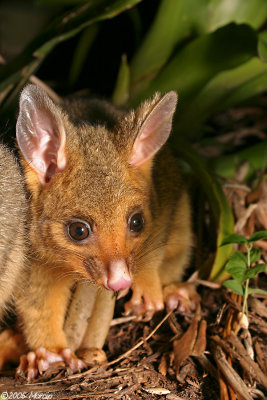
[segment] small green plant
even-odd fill
[[[248,295],[254,293],[267,295],[266,291],[256,288],[249,288],[249,280],[261,272],[265,272],[267,265],[262,263],[252,266],[260,260],[261,256],[260,249],[254,246],[254,242],[260,240],[267,239],[267,231],[260,231],[251,235],[249,239],[247,239],[241,235],[237,234],[233,234],[228,236],[222,241],[221,246],[232,244],[244,245],[246,252],[236,251],[231,254],[225,268],[227,272],[231,275],[233,279],[228,280],[223,283],[224,286],[230,289],[235,293],[244,297],[243,298],[242,315],[246,314],[248,317],[248,310],[247,303]]]

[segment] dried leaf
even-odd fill
[[[198,307],[198,309],[196,313],[192,322],[187,330],[184,334],[180,339],[174,341],[173,345],[174,355],[174,362],[177,376],[179,374],[179,370],[182,363],[185,360],[191,355],[194,347],[198,332],[198,326],[200,318],[200,313],[199,311],[200,307]]]
[[[200,323],[198,334],[193,350],[192,355],[195,356],[201,356],[204,352],[206,348],[206,341],[207,343],[206,336],[206,332],[207,324],[206,320],[201,320]]]

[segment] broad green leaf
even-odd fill
[[[239,251],[236,251],[230,255],[229,260],[234,263],[236,264],[240,263],[239,264],[243,266],[242,267],[246,268],[247,266],[247,254]]]
[[[175,89],[178,90],[181,100],[181,112],[185,106],[207,83],[212,78],[219,72],[233,68],[247,61],[252,57],[257,55],[257,38],[253,29],[246,25],[237,25],[232,23],[219,29],[216,31],[198,38],[183,47],[161,71],[148,87],[136,96],[134,103],[138,102],[142,99],[150,96],[157,90],[164,92]]]
[[[132,97],[134,98],[136,93],[146,88],[169,59],[175,47],[185,38],[189,38],[193,34],[199,36],[213,31],[232,22],[239,24],[245,23],[257,30],[266,20],[267,14],[266,0],[195,0],[162,0],[160,4],[155,18],[142,44],[133,58],[131,66],[132,76]]]
[[[223,246],[231,243],[232,244],[236,243],[237,244],[242,244],[247,243],[246,237],[245,239],[242,235],[236,234],[232,234],[224,238],[220,245],[221,246]]]
[[[258,273],[265,272],[266,270],[266,265],[264,264],[259,264],[255,266],[250,268],[246,271],[244,276],[246,280],[252,278],[254,278]]]
[[[238,251],[237,251],[230,255],[229,260],[227,263],[225,267],[226,271],[237,281],[241,284],[245,279],[244,280],[245,273],[247,266],[247,260],[246,256],[242,253]]]
[[[218,227],[217,248],[212,269],[210,272],[209,279],[215,281],[221,281],[229,277],[229,275],[224,268],[226,262],[232,252],[232,245],[220,247],[220,245],[224,238],[234,231],[234,222],[232,213],[227,200],[218,181],[209,171],[206,167],[203,161],[191,146],[183,142],[180,142],[175,134],[173,134],[171,143],[173,150],[178,157],[186,161],[190,166],[201,183],[209,202],[213,214]]]
[[[189,34],[189,28],[191,23],[186,11],[187,5],[185,0],[162,0],[160,4],[155,18],[142,44],[133,58],[131,65],[131,83],[132,93],[139,91],[142,87],[147,85],[155,76],[160,69],[167,61],[178,42]],[[195,7],[199,9],[199,5],[195,2]]]
[[[260,57],[263,62],[267,62],[267,31],[262,31],[264,32],[260,32],[259,36],[258,51]]]
[[[244,290],[243,286],[238,282],[234,280],[228,280],[224,282],[223,285],[224,286],[231,290],[235,293],[243,296]]]
[[[127,59],[126,55],[123,55],[120,67],[116,84],[113,94],[112,99],[113,104],[117,106],[123,106],[128,100],[129,96],[130,74],[129,65],[128,67]]]
[[[258,231],[251,235],[249,239],[248,238],[248,242],[252,243],[253,242],[260,240],[262,240],[267,239],[267,231]]]
[[[252,248],[250,252],[250,262],[252,263],[256,262],[260,259],[261,255],[260,249],[258,248]]]
[[[2,94],[5,93],[5,107],[14,99],[31,74],[35,72],[52,49],[59,43],[74,36],[83,29],[96,22],[115,17],[120,13],[139,3],[142,0],[92,0],[73,9],[62,16],[59,17],[47,27],[47,29],[34,39],[20,55],[11,62],[0,69],[0,98],[3,102]],[[6,91],[10,84],[12,85],[8,93]]]
[[[262,93],[267,90],[267,65],[255,57],[247,62],[237,67],[230,70],[221,72],[215,75],[200,92],[195,95],[179,115],[179,131],[184,135],[197,137],[202,134],[205,121],[213,115],[241,102]],[[230,161],[223,164],[223,170],[235,171],[235,163]],[[216,157],[215,163],[221,163]],[[225,176],[224,172],[222,175]]]
[[[221,107],[224,107],[221,109],[225,109],[235,104],[237,104],[248,99],[252,97],[260,94],[266,91],[267,85],[267,63],[261,63],[265,70],[262,73],[255,76],[251,79],[246,82],[231,93],[229,95],[222,103]]]
[[[213,30],[232,21],[238,23],[247,23],[256,29],[262,26],[266,22],[267,14],[267,4],[265,0],[210,0],[206,6],[209,14],[209,18],[206,22],[209,28],[209,30]]]
[[[237,282],[242,283],[248,278],[245,278],[245,270],[236,265],[237,266],[235,266],[228,262],[225,267],[226,271],[232,276],[233,280],[234,278]]]
[[[265,295],[265,296],[267,295],[267,291],[261,289],[255,288],[248,288],[248,294],[256,294]]]

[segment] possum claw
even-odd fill
[[[183,283],[179,283],[171,284],[167,286],[163,289],[164,302],[166,305],[168,310],[174,310],[176,309],[181,312],[190,312],[195,310],[198,303],[200,303],[200,297],[197,292],[194,284],[189,282],[185,282]]]
[[[156,312],[162,310],[164,307],[161,288],[148,287],[144,287],[139,284],[137,285],[133,285],[132,289],[133,293],[131,298],[125,305],[125,311],[124,315],[131,315],[129,314],[135,315],[137,320],[149,321],[153,316]]]
[[[58,352],[53,352],[48,350],[43,347],[37,349],[21,356],[20,359],[20,363],[17,369],[16,374],[17,377],[21,376],[26,377],[29,382],[38,376],[38,372],[40,375],[55,364],[61,362],[66,364],[70,368],[74,371],[80,370],[86,368],[86,364],[81,360],[68,348],[63,349]]]

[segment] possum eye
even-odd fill
[[[82,241],[84,240],[90,235],[91,229],[90,225],[88,223],[79,221],[77,221],[69,223],[68,228],[68,234],[71,239],[75,241]]]
[[[134,233],[140,233],[144,228],[144,217],[142,213],[140,212],[132,214],[129,218],[128,223],[129,230]]]

